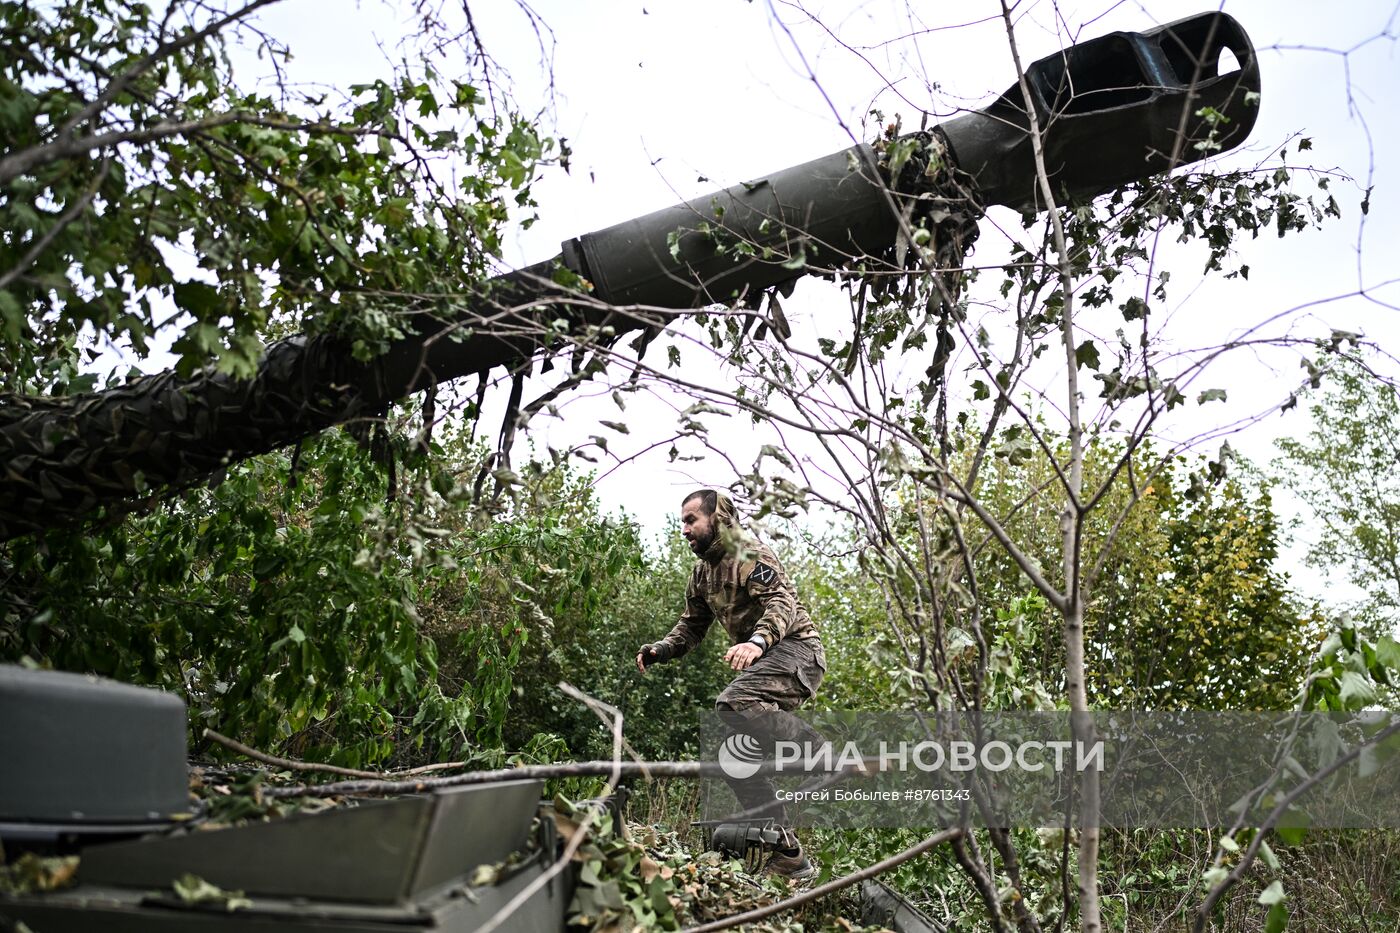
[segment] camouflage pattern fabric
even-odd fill
[[[728,731],[753,735],[771,758],[776,741],[822,744],[824,737],[792,711],[814,696],[825,674],[826,660],[820,639],[784,639],[737,676],[716,700],[716,708]],[[779,828],[788,829],[789,823],[784,805],[775,799],[776,788],[769,778],[761,775],[742,780],[726,778],[743,811],[754,811],[748,818],[771,818]]]
[[[685,610],[671,632],[656,645],[660,661],[679,658],[700,644],[713,622],[718,621],[735,645],[761,635],[770,650],[785,639],[816,639],[818,632],[778,559],[768,547],[739,529],[732,500],[720,493],[715,514],[717,535],[707,551],[696,563],[687,587]]]
[[[826,658],[817,629],[772,549],[740,529],[732,501],[722,493],[716,495],[715,539],[695,565],[686,591],[686,608],[671,632],[653,647],[659,662],[681,657],[699,645],[713,623],[717,620],[735,646],[759,634],[767,644],[763,655],[738,675],[716,700],[716,709],[729,731],[753,735],[772,757],[773,743],[782,740],[821,744],[823,737],[792,712],[814,696],[826,672]],[[775,787],[767,777],[758,776],[743,780],[727,779],[748,819],[770,819],[785,832],[786,845],[796,846],[783,804],[775,799]]]
[[[753,718],[772,724],[764,727],[775,740],[804,741],[821,741],[812,729],[790,713],[814,696],[825,675],[826,659],[823,646],[818,638],[784,639],[738,675],[717,697],[716,708],[723,714],[730,711],[751,713]]]

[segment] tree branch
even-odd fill
[[[943,843],[963,837],[962,829],[948,829],[930,836],[913,846],[872,865],[784,900],[723,919],[684,929],[683,933],[710,933],[761,920],[767,917],[792,910],[804,904],[840,890],[887,871]]]
[[[1197,910],[1192,928],[1195,933],[1204,933],[1211,913],[1222,896],[1232,887],[1240,881],[1251,866],[1265,840],[1265,836],[1272,831],[1284,813],[1298,798],[1341,768],[1357,759],[1365,749],[1376,745],[1393,735],[1400,733],[1400,719],[1378,732],[1371,740],[1357,746],[1324,768],[1314,774],[1283,797],[1256,830],[1253,838],[1233,870],[1213,888]]]
[[[304,772],[320,772],[374,780],[383,780],[383,774],[359,770],[329,764],[308,762],[284,758],[260,751],[206,727],[202,732],[202,736],[248,758],[283,769]]]
[[[242,8],[210,23],[175,40],[161,44],[125,71],[113,78],[101,94],[63,124],[58,133],[59,137],[71,136],[73,130],[80,124],[94,117],[122,91],[130,82],[157,62],[211,36],[216,34],[230,24],[242,19],[262,7],[280,0],[253,0]],[[173,3],[167,10],[167,18],[176,7]]]
[[[441,788],[520,780],[611,775],[615,767],[620,768],[622,776],[681,778],[722,777],[724,773],[718,762],[676,761],[648,762],[619,762],[595,760],[560,764],[529,765],[417,780],[401,780],[383,779],[335,782],[319,785],[298,785],[265,788],[263,794],[269,797],[323,797],[357,795],[389,795],[419,793]]]
[[[143,128],[115,130],[33,146],[0,159],[0,185],[6,184],[18,176],[46,164],[83,155],[94,150],[124,144],[143,144],[173,136],[198,132],[232,124],[256,125],[273,129],[359,136],[379,134],[380,130],[364,127],[307,121],[275,120],[252,112],[236,110],[197,119],[159,122]]]
[[[38,259],[60,233],[82,214],[97,193],[108,174],[111,164],[111,159],[104,159],[95,178],[81,196],[70,205],[43,235],[35,239],[29,250],[16,263],[12,268],[0,276],[0,290],[6,288]]]

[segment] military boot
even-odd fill
[[[764,866],[764,871],[799,883],[808,881],[816,875],[815,867],[798,844],[795,848],[775,848]]]
[[[816,875],[816,867],[800,848],[792,856],[785,852],[774,852],[769,858],[769,862],[763,866],[763,870],[791,881],[811,881]]]

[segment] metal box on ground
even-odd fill
[[[184,701],[174,694],[86,675],[0,665],[0,824],[120,824],[147,825],[166,822],[172,814],[189,811],[186,753],[186,714]]]

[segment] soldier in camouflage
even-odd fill
[[[723,659],[738,675],[716,700],[716,709],[731,730],[773,741],[821,742],[823,737],[791,712],[813,697],[825,674],[826,660],[819,634],[773,551],[740,529],[732,500],[712,489],[700,489],[683,499],[681,511],[682,532],[698,558],[686,590],[686,608],[671,632],[660,641],[641,647],[635,662],[644,673],[651,665],[677,659],[698,646],[713,623],[718,620],[732,642]],[[766,777],[728,781],[744,809],[773,819],[784,835],[767,864],[769,870],[801,881],[815,873],[790,828],[782,804],[775,800],[775,788]]]

